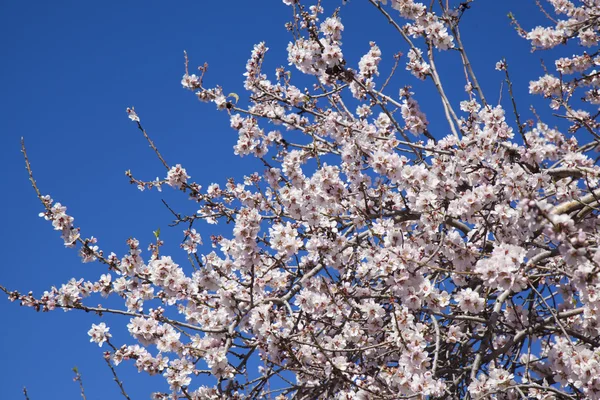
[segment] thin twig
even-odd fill
[[[520,116],[518,110],[515,98],[513,91],[512,81],[510,78],[507,64],[505,60],[503,60],[504,68],[506,79],[508,85],[508,89],[511,100],[516,121],[519,132],[526,147],[529,147],[525,134],[524,130],[523,125],[520,120]]]
[[[140,121],[136,121],[137,123],[138,128],[143,134],[145,138],[148,142],[150,146],[154,151],[161,162],[168,171],[170,169],[169,165],[162,156],[161,154],[145,130],[142,126]]]
[[[131,399],[126,392],[123,385],[122,381],[119,379],[117,374],[113,366],[111,365],[110,360],[110,353],[107,352],[108,356],[107,358],[106,354],[104,358],[106,362],[106,363],[110,369],[113,375],[115,381],[119,387],[121,391],[121,393],[127,400],[131,400]]]
[[[472,81],[474,89],[477,91],[484,106],[488,105],[484,95],[484,94],[477,79],[471,64],[467,56],[467,54],[461,39],[458,25],[454,25],[451,29],[457,42],[459,51],[462,59],[463,65],[467,71]]]
[[[83,384],[82,381],[81,375],[79,372],[77,367],[75,367],[72,369],[75,374],[75,376],[74,381],[78,382],[80,387],[80,393],[83,400],[86,400],[86,397]]]

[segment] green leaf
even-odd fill
[[[153,231],[153,233],[156,239],[159,239],[160,233],[160,228],[159,228],[155,231]]]

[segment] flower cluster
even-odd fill
[[[38,215],[48,221],[52,221],[52,225],[55,230],[61,231],[61,238],[63,239],[65,246],[72,247],[77,239],[80,237],[79,233],[79,229],[75,228],[73,225],[74,218],[65,213],[67,208],[60,203],[54,203],[52,198],[49,196],[45,196],[42,198],[46,211]]]
[[[97,325],[92,323],[92,328],[88,331],[88,335],[91,337],[90,342],[95,342],[101,347],[103,343],[107,341],[112,335],[107,332],[111,329],[105,326],[107,325],[103,322]]]
[[[428,121],[425,114],[421,111],[419,106],[416,100],[412,97],[408,97],[402,101],[401,113],[406,125],[406,129],[410,132],[416,135],[423,133],[427,128]]]
[[[194,228],[183,231],[186,237],[185,241],[181,245],[181,247],[190,254],[197,252],[198,245],[202,244],[201,236]]]
[[[184,188],[190,176],[188,176],[185,169],[180,166],[182,165],[178,164],[171,168],[168,173],[167,178],[167,184],[175,188],[179,189]]]

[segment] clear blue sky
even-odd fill
[[[175,2],[133,0],[101,2],[62,0],[56,2],[4,0],[0,1],[0,168],[3,185],[0,207],[4,212],[4,223],[0,233],[0,284],[37,295],[74,277],[95,280],[105,271],[100,264],[81,264],[75,251],[64,248],[57,232],[37,215],[42,209],[28,181],[20,151],[20,137],[24,136],[40,190],[66,205],[85,236],[98,236],[102,250],[124,255],[126,238],[136,236],[145,247],[152,238],[152,231],[160,226],[171,247],[176,248],[182,230],[166,228],[171,219],[159,199],[168,199],[182,212],[193,212],[195,206],[171,191],[142,193],[129,184],[123,172],[129,169],[138,177],[151,180],[166,173],[126,115],[125,108],[134,105],[144,125],[170,164],[181,163],[195,180],[204,186],[261,169],[254,160],[235,158],[232,149],[236,139],[225,114],[197,100],[179,85],[183,70],[183,49],[187,50],[193,67],[207,61],[210,65],[206,83],[223,85],[225,93],[237,92],[244,101],[242,72],[253,45],[265,39],[271,50],[267,57],[267,73],[286,63],[285,48],[290,38],[284,27],[292,12],[279,1]],[[117,398],[118,393],[97,345],[90,343],[86,331],[101,319],[78,312],[35,313],[1,298],[0,303],[0,399],[20,399],[23,385],[28,387],[31,400],[80,398],[70,368],[79,366],[89,399]],[[510,28],[506,14],[512,10],[527,29],[544,22],[533,0],[480,1],[476,1],[466,16],[463,30],[464,42],[490,102],[495,103],[503,76],[493,66],[502,57],[508,58],[523,111],[534,100],[527,96],[527,82],[540,75],[539,54],[529,54],[529,45]],[[342,11],[345,52],[352,67],[374,39],[383,49],[384,69],[389,69],[393,53],[408,50],[384,19],[363,0],[352,0]],[[148,378],[126,362],[117,369],[133,399],[147,398],[150,391],[164,389],[163,378]],[[412,84],[428,116],[442,115],[439,100],[432,96],[431,83],[422,85],[404,71],[396,75],[396,85]],[[464,83],[460,69],[443,69],[442,77],[453,100],[462,100]],[[127,320],[107,317],[115,344],[134,343],[123,328]],[[186,254],[176,250],[175,259],[184,264]],[[207,239],[213,231],[203,225],[202,235]],[[88,304],[111,304],[97,297]],[[328,1],[329,12],[342,1]],[[433,121],[433,135],[442,136],[434,129],[444,125]]]

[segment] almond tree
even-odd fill
[[[125,338],[112,337],[104,321],[91,326],[90,340],[105,348],[110,368],[130,359],[141,372],[164,375],[173,392],[153,394],[155,399],[394,399],[411,398],[484,399],[600,399],[600,261],[599,242],[600,170],[598,165],[600,82],[598,77],[600,0],[550,0],[539,6],[548,18],[548,26],[528,30],[513,18],[514,29],[538,51],[568,45],[575,54],[547,66],[546,74],[530,83],[529,92],[546,98],[558,121],[523,122],[513,94],[507,61],[501,59],[495,67],[504,76],[512,110],[487,101],[462,43],[459,24],[473,1],[420,3],[409,0],[368,0],[381,16],[380,22],[392,24],[404,46],[390,75],[382,78],[378,66],[383,56],[375,41],[357,64],[345,58],[341,42],[344,26],[338,12],[298,1],[284,0],[294,14],[289,24],[288,66],[269,73],[261,68],[268,50],[264,42],[256,45],[246,66],[245,87],[249,93],[247,105],[220,87],[205,87],[206,63],[191,74],[187,60],[182,86],[229,115],[231,128],[239,133],[235,154],[260,158],[265,167],[242,180],[201,188],[181,165],[169,165],[154,145],[134,108],[126,110],[165,167],[166,179],[150,181],[127,174],[140,189],[158,189],[167,184],[197,202],[197,212],[188,215],[172,210],[176,224],[184,227],[183,255],[164,256],[159,235],[145,255],[138,240],[130,238],[128,255],[102,252],[95,237],[86,238],[62,204],[39,192],[24,149],[30,179],[44,207],[43,217],[60,231],[66,246],[77,248],[84,262],[102,262],[109,270],[94,283],[74,279],[37,297],[0,287],[12,300],[39,310],[72,309],[123,315],[136,344],[121,344]],[[436,90],[442,103],[437,118],[447,121],[444,129],[433,132],[410,86],[393,93],[386,89],[396,70],[404,68]],[[450,102],[438,73],[436,55],[448,51],[463,64],[465,88],[460,105]],[[124,299],[122,310],[90,306],[86,298],[95,293]],[[232,222],[231,236],[210,236],[210,223]],[[214,252],[198,255],[202,237],[210,237]],[[559,122],[569,123],[564,133],[552,127]]]

